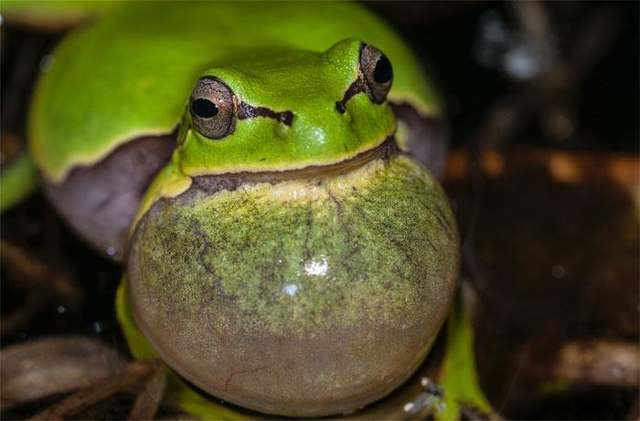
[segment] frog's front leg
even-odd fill
[[[444,403],[441,410],[436,415],[436,420],[457,420],[462,418],[467,411],[478,412],[491,419],[498,417],[485,396],[480,386],[474,350],[474,335],[472,323],[473,310],[471,292],[462,288],[451,311],[447,324],[446,337],[446,348],[445,355],[438,374],[437,381],[444,391]]]
[[[35,165],[29,156],[24,153],[15,159],[15,161],[10,163],[0,176],[0,211],[4,211],[12,207],[20,202],[36,190],[38,181],[37,172]]]

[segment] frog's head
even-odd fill
[[[198,80],[192,92],[180,135],[178,155],[182,172],[188,176],[206,175],[236,172],[282,171],[312,166],[333,164],[353,157],[384,142],[395,131],[396,123],[392,110],[386,102],[386,97],[391,87],[393,76],[391,64],[385,55],[375,47],[354,39],[347,39],[320,53],[305,51],[277,50],[254,54],[252,59],[208,70]]]

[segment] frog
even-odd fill
[[[131,352],[136,359],[162,362],[171,381],[164,398],[189,414],[206,419],[243,418],[246,414],[220,402],[275,416],[314,417],[360,414],[404,384],[424,361],[447,322],[447,350],[438,380],[446,391],[436,419],[459,419],[463,402],[490,413],[490,406],[478,385],[469,315],[458,296],[459,237],[452,209],[438,180],[443,171],[445,130],[441,95],[408,46],[384,21],[360,5],[346,2],[237,3],[215,2],[115,3],[93,21],[69,33],[52,54],[37,84],[28,117],[28,154],[4,171],[0,180],[3,210],[23,198],[37,180],[60,215],[92,248],[124,266],[116,301],[116,312]]]

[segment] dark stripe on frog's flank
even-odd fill
[[[289,110],[281,112],[277,112],[265,107],[255,107],[243,101],[240,105],[238,112],[238,117],[240,120],[252,118],[261,117],[271,118],[276,120],[288,126],[292,125],[294,114]]]
[[[322,183],[322,178],[344,174],[362,166],[376,159],[386,160],[400,153],[394,138],[390,136],[379,146],[361,153],[353,158],[332,165],[316,166],[311,166],[297,170],[229,173],[216,175],[207,175],[194,177],[191,187],[176,199],[181,199],[201,191],[209,195],[223,190],[234,191],[240,186],[248,184],[269,183],[274,184],[285,181],[304,179],[318,179],[317,183]]]
[[[427,116],[423,115],[412,105],[406,102],[399,103],[388,101],[397,119],[407,125],[408,132],[408,137],[406,142],[410,153],[422,164],[427,168],[435,178],[441,179],[443,174],[446,162],[447,148],[447,132],[446,121],[441,115]]]
[[[45,183],[45,193],[75,231],[99,251],[117,261],[121,260],[125,253],[129,227],[142,198],[154,177],[169,161],[176,144],[177,129],[173,133],[157,136],[142,136],[121,145],[102,160],[90,166],[80,166],[73,169],[62,184]]]

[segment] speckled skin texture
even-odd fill
[[[248,182],[212,193],[197,188],[197,184],[177,198],[159,200],[142,219],[134,235],[129,262],[130,300],[137,323],[166,362],[185,378],[212,395],[246,407],[268,413],[295,416],[317,416],[350,412],[386,395],[408,377],[425,356],[446,317],[454,293],[458,264],[458,239],[453,217],[442,189],[415,160],[402,154],[373,160],[345,174],[258,183]]]

